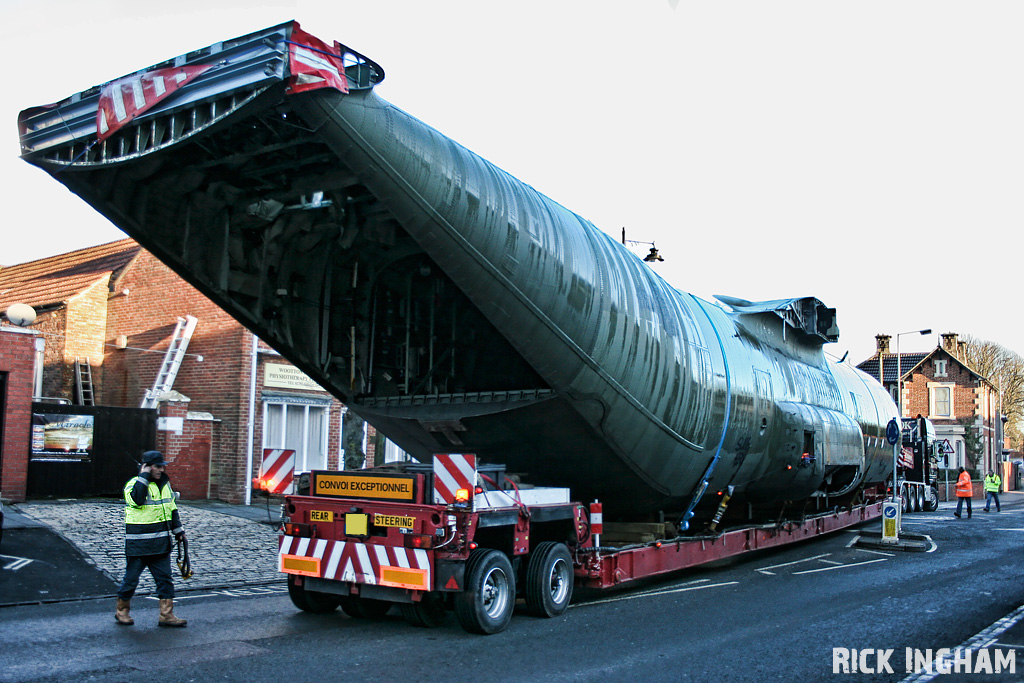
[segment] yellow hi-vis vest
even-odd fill
[[[987,492],[999,492],[1001,488],[1001,479],[999,475],[995,474],[991,476],[986,475],[984,482],[984,490]]]
[[[125,539],[125,556],[154,555],[170,553],[172,545],[172,536],[183,531],[177,515],[174,496],[169,480],[165,475],[162,486],[152,481],[148,482],[146,498],[142,505],[137,504],[131,494],[140,477],[135,477],[128,481],[124,488],[126,534]]]

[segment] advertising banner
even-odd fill
[[[92,454],[95,416],[91,415],[80,415],[33,413],[32,424],[31,461],[50,461],[89,462]]]

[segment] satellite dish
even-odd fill
[[[31,325],[36,319],[36,312],[30,305],[19,303],[15,303],[8,307],[5,313],[9,322],[15,325],[23,327]]]

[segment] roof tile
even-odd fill
[[[109,274],[118,275],[142,249],[133,239],[124,239],[109,243],[11,266],[0,267],[0,312],[13,303],[23,303],[39,308],[63,303],[94,285]]]

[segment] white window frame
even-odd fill
[[[935,371],[934,374],[937,377],[947,377],[947,367],[948,359],[935,359],[934,362]]]
[[[310,408],[324,410],[322,435],[320,444],[324,459],[323,468],[327,468],[329,461],[328,445],[329,441],[331,410],[330,400],[303,399],[295,397],[275,396],[263,396],[262,401],[262,414],[263,424],[262,435],[263,449],[274,448],[285,448],[286,444],[282,443],[268,443],[269,430],[267,426],[270,420],[269,409],[272,405],[283,406],[280,418],[282,422],[280,430],[282,437],[288,432],[286,428],[288,411],[301,408],[303,415],[303,429],[301,449],[296,449],[295,460],[295,472],[310,472],[308,459],[309,455],[309,420]]]
[[[412,460],[411,456],[410,456],[396,444],[389,439],[385,439],[383,444],[384,448],[384,463],[399,462],[408,462]]]
[[[954,392],[955,384],[951,383],[928,383],[929,399],[929,416],[937,418],[949,418],[951,419],[955,417],[954,398]],[[936,408],[936,395],[939,389],[945,389],[949,391],[948,409],[948,413],[940,414]]]

